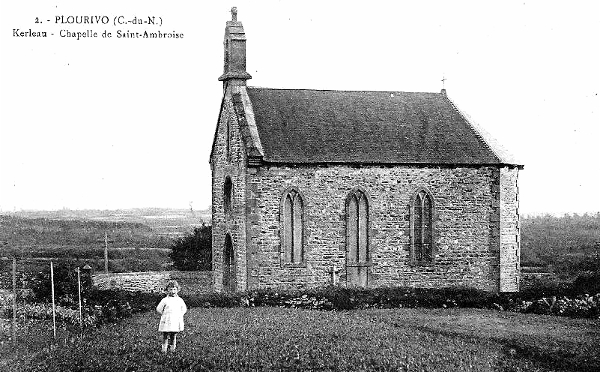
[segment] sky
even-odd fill
[[[526,166],[519,174],[521,214],[598,213],[600,203],[600,1],[355,1],[228,1],[218,2],[180,1],[13,1],[0,3],[0,211],[71,209],[112,209],[157,207],[206,209],[211,205],[211,187],[209,157],[222,94],[222,83],[217,80],[223,70],[223,36],[226,21],[231,19],[230,8],[236,5],[247,36],[247,70],[253,77],[247,85],[277,88],[440,92],[443,77],[449,98]],[[152,40],[116,37],[117,31],[183,32],[184,38]],[[110,24],[68,24],[69,16],[106,16]],[[153,15],[162,25],[112,24],[116,20],[145,19]],[[14,37],[15,31],[47,31],[48,38]],[[60,37],[60,32],[87,32],[97,32],[98,38]],[[102,38],[103,31],[111,32],[112,38]]]

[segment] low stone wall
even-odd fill
[[[536,273],[530,272],[522,272],[521,275],[521,288],[527,288],[541,282],[549,282],[547,283],[555,282],[559,279],[557,277],[554,273],[544,272],[540,272]]]
[[[177,280],[181,287],[181,295],[190,294],[204,293],[212,290],[212,271],[193,271],[189,272],[179,271],[157,271],[155,272],[140,272],[120,273],[98,274],[92,276],[93,284],[100,289],[120,289],[130,291],[155,292],[163,293],[166,284],[170,280]]]
[[[544,266],[521,266],[521,287],[526,288],[530,287],[541,282],[545,282],[550,283],[559,281],[557,275],[551,271],[548,267]]]

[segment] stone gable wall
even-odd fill
[[[369,233],[371,265],[369,269],[369,286],[410,286],[425,287],[459,285],[494,291],[499,289],[499,252],[518,232],[516,209],[507,202],[500,203],[500,174],[496,167],[464,168],[368,167],[334,166],[324,167],[300,166],[296,167],[262,167],[248,175],[249,287],[312,287],[331,283],[333,271],[338,270],[340,283],[345,283],[345,201],[348,193],[356,187],[364,188],[370,200],[369,212],[370,228]],[[306,267],[287,267],[282,264],[279,233],[279,207],[283,190],[294,185],[305,195],[305,235]],[[410,233],[409,198],[422,186],[431,192],[435,205],[434,238],[437,252],[434,264],[425,266],[410,265]],[[517,190],[511,190],[516,169],[502,174],[505,199],[513,198]],[[518,249],[518,245],[503,249]]]
[[[217,290],[223,290],[223,265],[225,238],[227,233],[231,234],[234,251],[234,261],[236,276],[235,280],[237,290],[244,290],[246,286],[246,254],[245,245],[246,235],[245,222],[246,174],[244,149],[238,121],[234,113],[231,97],[231,87],[224,98],[220,121],[217,129],[215,145],[213,149],[212,178],[212,249],[214,280],[213,286]],[[232,209],[229,213],[224,210],[224,183],[226,176],[230,176],[233,182]],[[229,121],[230,131],[230,139],[229,143],[231,154],[230,158],[227,157],[227,121]]]

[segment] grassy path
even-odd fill
[[[347,371],[356,370],[451,371],[600,371],[600,321],[575,319],[470,309],[406,309],[329,312],[274,308],[239,308],[235,309],[192,309],[186,317],[186,330],[180,335],[178,352],[164,356],[159,352],[160,344],[157,328],[158,317],[152,313],[138,315],[118,325],[112,325],[88,332],[82,340],[39,353],[29,362],[15,370],[61,371],[74,370],[98,371],[273,370],[314,370]]]

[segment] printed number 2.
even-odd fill
[[[40,17],[36,17],[35,19],[35,23],[40,23],[39,18]]]

